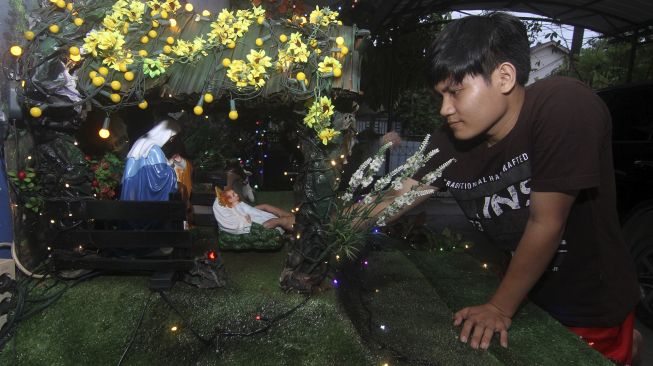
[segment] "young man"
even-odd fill
[[[449,189],[475,228],[484,232],[496,246],[512,252],[512,260],[497,290],[487,303],[462,309],[454,314],[454,325],[461,326],[460,340],[476,348],[487,348],[496,332],[502,346],[507,347],[511,319],[525,298],[537,304],[612,360],[626,364],[630,362],[633,339],[633,310],[639,298],[637,281],[631,259],[621,237],[615,202],[615,187],[611,147],[611,121],[606,106],[588,87],[572,79],[552,77],[525,88],[530,68],[529,43],[524,25],[515,17],[500,12],[487,16],[470,16],[450,23],[439,35],[429,51],[431,82],[443,99],[440,113],[447,118],[448,125],[434,135],[432,144],[441,150],[423,171],[431,171],[452,156],[458,161],[448,168],[437,189]],[[416,184],[416,180],[409,180],[404,189]]]

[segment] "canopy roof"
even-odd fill
[[[647,0],[593,0],[533,1],[505,0],[501,1],[465,0],[362,0],[358,2],[369,1],[374,1],[375,10],[368,26],[374,32],[399,26],[404,27],[415,26],[420,18],[428,14],[439,12],[474,10],[501,10],[532,13],[543,16],[554,22],[579,26],[601,33],[607,36],[622,36],[630,34],[634,31],[641,31],[643,35],[649,35],[653,29],[653,1]]]

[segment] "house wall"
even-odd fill
[[[527,85],[541,79],[545,78],[555,72],[560,67],[563,65],[567,56],[563,51],[552,45],[546,47],[536,48],[532,51],[531,58],[531,71]]]

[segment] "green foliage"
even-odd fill
[[[93,191],[100,199],[114,199],[116,195],[116,188],[120,183],[124,169],[124,162],[111,152],[107,152],[101,159],[97,160],[90,157],[86,157],[86,160],[90,168],[94,173],[94,179],[92,182]]]
[[[445,119],[440,115],[439,111],[442,101],[441,96],[425,88],[411,89],[406,90],[400,94],[396,104],[396,117],[402,124],[403,135],[422,136],[431,133],[438,127],[445,123]]]
[[[225,160],[225,156],[236,156],[238,144],[231,138],[229,129],[225,123],[203,123],[188,131],[183,138],[183,142],[187,149],[188,157],[192,160],[195,167],[201,170],[218,170],[224,168]]]
[[[425,77],[428,64],[424,56],[424,52],[441,29],[443,24],[450,18],[450,14],[433,14],[428,17],[428,24],[421,26],[413,32],[406,33],[402,32],[397,32],[390,35],[380,36],[373,40],[371,46],[367,48],[362,65],[363,77],[361,84],[365,100],[373,109],[377,109],[381,105],[387,106],[396,101],[405,89],[413,89],[430,88]]]
[[[627,83],[627,73],[631,50],[631,45],[623,42],[616,42],[606,39],[595,39],[590,42],[590,47],[582,49],[578,59],[570,70],[568,65],[560,69],[559,74],[577,78],[596,89]],[[647,44],[638,46],[634,66],[632,72],[632,82],[653,79],[653,45]]]
[[[10,182],[19,193],[19,199],[24,203],[25,207],[35,212],[39,212],[43,204],[43,200],[40,193],[42,189],[37,178],[37,175],[33,168],[26,168],[25,170],[21,170],[17,172],[12,170],[7,172]]]

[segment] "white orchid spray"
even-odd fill
[[[418,149],[405,163],[379,179],[373,185],[374,175],[384,163],[386,150],[391,147],[391,142],[383,145],[375,155],[364,161],[351,177],[348,188],[340,197],[340,201],[336,206],[336,215],[325,228],[330,235],[331,243],[341,252],[351,258],[355,257],[372,221],[378,226],[383,226],[404,208],[411,205],[419,198],[434,193],[434,189],[423,189],[427,186],[442,177],[443,171],[456,160],[450,159],[433,171],[425,175],[418,184],[402,195],[397,196],[397,192],[403,188],[404,182],[424,166],[440,150],[436,149],[426,151],[431,135],[427,135]],[[388,200],[392,200],[390,204],[379,213],[378,209],[379,205]],[[370,191],[361,197],[356,197],[356,192],[371,187]]]

